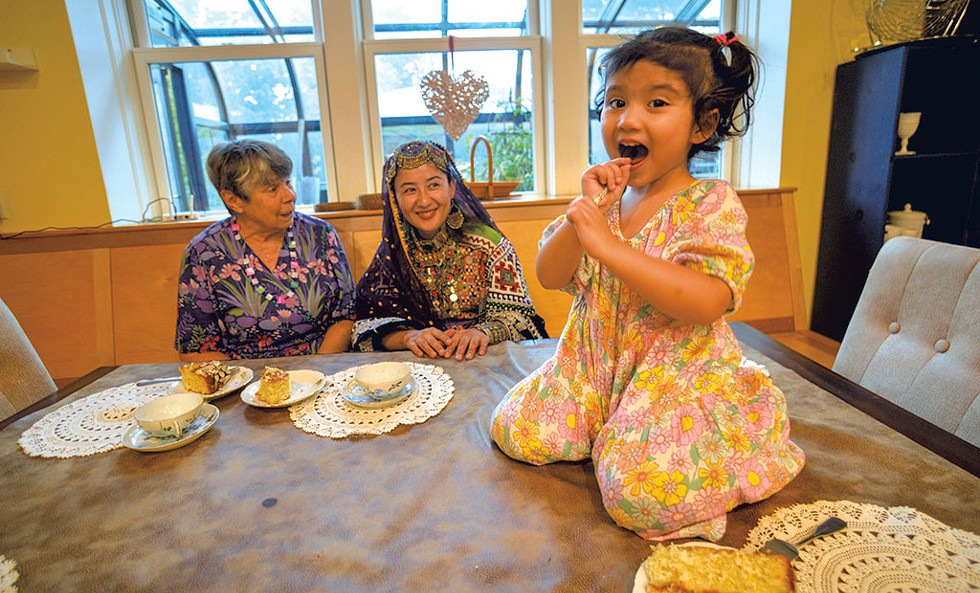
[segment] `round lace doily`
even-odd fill
[[[437,366],[407,362],[417,387],[407,398],[388,407],[376,408],[359,407],[347,401],[343,396],[343,391],[352,380],[358,367],[352,367],[328,377],[329,385],[316,396],[290,407],[290,417],[298,428],[322,437],[341,438],[356,434],[370,434],[377,435],[389,432],[399,425],[417,424],[425,421],[439,413],[453,397],[455,388],[450,376]]]
[[[156,384],[137,387],[134,382],[95,393],[52,411],[36,422],[22,434],[18,442],[23,451],[31,456],[65,458],[85,456],[108,451],[122,447],[122,438],[125,432],[133,423],[132,416],[136,409],[154,397],[171,393],[169,384]]]
[[[910,507],[886,508],[847,501],[819,501],[783,508],[762,519],[749,534],[745,548],[757,551],[773,537],[795,542],[810,534],[816,525],[831,516],[837,516],[848,524],[843,530],[811,541],[800,547],[800,556],[791,563],[797,575],[797,593],[961,593],[980,590],[980,537],[967,531],[952,528]]]
[[[7,559],[2,555],[0,555],[0,593],[17,593],[18,589],[15,585],[16,580],[20,577],[16,569],[16,563],[12,560]]]

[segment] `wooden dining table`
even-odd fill
[[[21,592],[104,591],[360,591],[631,592],[636,571],[650,550],[649,543],[614,524],[603,507],[591,461],[533,467],[509,459],[492,442],[487,431],[493,409],[508,389],[554,354],[554,339],[493,345],[485,356],[469,361],[419,361],[438,365],[453,379],[455,394],[442,411],[420,424],[399,426],[386,434],[323,438],[295,427],[288,410],[251,408],[235,393],[212,401],[221,412],[213,428],[188,446],[157,454],[122,448],[82,457],[46,458],[28,456],[17,444],[21,434],[51,411],[92,394],[142,379],[176,374],[176,364],[138,364],[98,369],[0,426],[0,554],[16,562]],[[797,478],[769,499],[732,510],[722,544],[739,547],[760,519],[787,506],[824,500],[911,507],[957,529],[980,532],[980,485],[977,448],[920,420],[745,325],[733,324],[747,357],[766,366],[787,397],[794,441],[806,452],[806,466]],[[258,372],[269,363],[287,370],[312,369],[330,375],[362,364],[384,360],[416,361],[409,352],[339,354],[239,362]]]

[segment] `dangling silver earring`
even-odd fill
[[[461,211],[456,204],[454,199],[451,211],[447,218],[447,225],[453,230],[459,230],[463,225],[464,221],[464,217]]]

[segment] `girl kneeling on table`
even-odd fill
[[[745,237],[746,214],[733,188],[721,179],[695,179],[688,170],[689,159],[702,150],[716,150],[719,141],[743,132],[748,122],[756,56],[731,33],[712,37],[687,29],[663,28],[644,32],[609,52],[603,61],[604,88],[596,100],[605,147],[612,160],[586,169],[581,180],[582,194],[545,230],[537,262],[538,277],[545,288],[562,288],[576,296],[555,356],[509,391],[492,416],[491,435],[502,451],[512,458],[534,464],[592,459],[606,510],[618,524],[652,540],[699,536],[718,541],[725,532],[727,510],[766,498],[786,485],[803,468],[804,454],[791,440],[784,396],[761,367],[744,360],[737,341],[723,316],[737,309],[755,260]],[[744,125],[736,127],[739,107]]]

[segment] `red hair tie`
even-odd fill
[[[721,46],[726,47],[730,46],[733,42],[739,41],[739,37],[733,32],[727,32],[729,33],[719,34],[714,36],[714,40]]]

